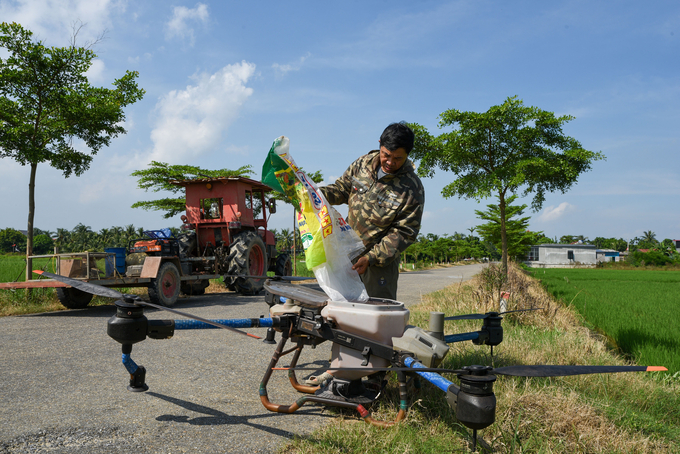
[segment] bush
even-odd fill
[[[0,252],[13,252],[13,245],[15,244],[21,249],[25,250],[26,241],[26,237],[19,231],[12,228],[6,228],[0,231]]]
[[[47,234],[41,234],[34,237],[33,251],[34,255],[42,255],[49,254],[53,252],[54,244],[52,239]]]
[[[647,266],[651,265],[656,266],[664,266],[672,263],[671,258],[661,252],[657,251],[642,252],[638,251],[634,251],[628,258],[629,263],[634,266]]]

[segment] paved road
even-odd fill
[[[308,434],[334,416],[321,406],[306,406],[292,415],[270,413],[259,403],[258,386],[273,351],[272,347],[257,340],[220,330],[177,331],[172,340],[148,340],[134,346],[131,358],[147,368],[148,393],[133,393],[126,390],[128,376],[120,360],[120,346],[106,335],[106,322],[115,313],[112,306],[0,319],[0,353],[2,360],[0,387],[0,453],[92,453],[273,452],[295,435]],[[262,296],[244,297],[229,292],[181,300],[176,307],[205,318],[234,318],[260,316],[268,312]],[[408,305],[419,303],[421,295],[467,279],[480,270],[475,265],[401,274],[399,298]],[[284,372],[274,375],[268,387],[270,401],[286,405],[292,404],[299,396],[288,383]],[[330,344],[324,344],[313,350],[308,348],[303,352],[301,363],[323,366],[329,358]],[[176,318],[171,314],[149,309],[145,314],[151,319]],[[264,336],[264,329],[250,330]]]

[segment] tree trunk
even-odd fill
[[[502,256],[502,269],[507,278],[508,262],[508,247],[506,227],[506,206],[505,202],[504,193],[499,193],[499,203],[501,234]]]
[[[26,282],[32,278],[32,259],[29,257],[33,255],[33,235],[34,225],[35,203],[35,182],[37,166],[37,163],[31,163],[31,169],[29,183],[29,204],[27,228],[26,264]],[[30,289],[26,289],[27,296],[30,296]]]

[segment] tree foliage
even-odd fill
[[[15,229],[11,228],[6,228],[0,231],[0,252],[13,252],[15,249],[15,245],[21,249],[25,248],[26,236],[19,231]]]
[[[89,84],[86,73],[96,55],[90,48],[75,46],[78,30],[74,30],[73,41],[68,47],[47,47],[40,41],[34,42],[30,31],[15,23],[0,23],[0,47],[7,51],[8,57],[0,60],[0,157],[13,159],[22,165],[30,166],[27,255],[31,255],[33,246],[34,193],[37,164],[46,163],[63,172],[63,176],[80,175],[89,168],[92,158],[102,147],[110,144],[111,139],[125,132],[123,108],[141,99],[145,91],[136,85],[137,73],[129,71],[122,77],[113,81],[113,89],[94,87]],[[89,152],[83,152],[78,148],[87,148]]]
[[[512,204],[517,198],[516,194],[506,199],[505,224],[508,256],[513,257],[525,257],[532,244],[543,244],[551,241],[541,232],[532,232],[528,230],[530,217],[521,217],[527,207],[527,204],[517,205]],[[498,204],[489,204],[486,211],[478,210],[474,211],[481,220],[488,221],[484,224],[477,226],[477,231],[484,240],[493,244],[499,250],[501,250],[502,237],[501,232],[502,221],[501,216],[500,209]]]
[[[415,147],[409,156],[420,161],[418,171],[423,176],[433,176],[435,169],[453,172],[457,177],[442,189],[442,194],[447,198],[454,196],[479,200],[496,195],[499,201],[501,220],[505,218],[506,198],[512,194],[533,195],[532,208],[537,211],[541,208],[547,192],[560,191],[564,193],[576,182],[580,174],[591,169],[592,162],[605,158],[601,153],[585,150],[577,140],[564,134],[561,127],[574,118],[568,115],[557,117],[553,113],[534,107],[527,107],[516,97],[510,97],[501,105],[492,107],[483,113],[450,109],[440,115],[439,128],[454,128],[435,137],[419,124],[410,124],[416,135]],[[507,270],[507,239],[505,235],[505,225],[501,223],[503,266]]]
[[[198,178],[241,177],[250,177],[253,173],[252,166],[246,165],[234,170],[225,169],[213,170],[203,169],[199,167],[187,165],[172,165],[162,162],[152,161],[147,169],[134,171],[131,175],[138,178],[138,187],[147,191],[158,192],[163,191],[181,195],[154,200],[135,202],[131,208],[141,208],[145,210],[156,210],[165,212],[163,216],[166,219],[171,218],[180,213],[186,211],[186,205],[185,188],[170,183],[171,180],[182,180]]]
[[[404,262],[409,261],[417,262],[428,261],[442,263],[446,263],[455,262],[464,259],[481,259],[487,257],[492,257],[492,251],[476,237],[471,234],[467,236],[456,232],[453,235],[445,234],[441,236],[433,234],[419,235],[416,241],[413,243],[402,253]]]

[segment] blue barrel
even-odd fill
[[[105,261],[105,268],[106,276],[113,276],[114,265],[115,263],[115,270],[120,274],[125,274],[125,264],[126,248],[105,248],[105,252],[115,254],[115,257],[108,257]]]

